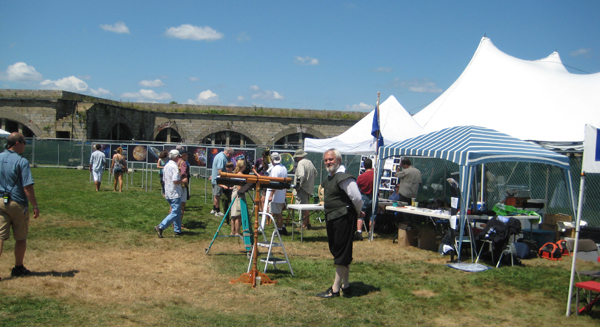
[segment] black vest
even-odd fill
[[[324,180],[321,185],[324,189],[324,203],[326,218],[327,222],[347,215],[350,210],[355,211],[353,204],[346,192],[338,186],[340,182],[348,178],[356,179],[352,175],[345,173],[336,173],[335,175],[329,176]]]

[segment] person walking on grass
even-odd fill
[[[101,151],[101,144],[95,144],[95,151],[91,154],[90,161],[90,165],[89,170],[93,175],[96,191],[100,190],[104,168],[105,153]]]
[[[20,277],[30,275],[30,271],[24,267],[23,263],[27,245],[26,241],[28,232],[30,213],[30,209],[32,210],[34,219],[37,219],[40,213],[34,189],[34,181],[31,172],[28,160],[21,156],[25,150],[26,144],[25,137],[20,133],[11,133],[7,139],[6,147],[6,151],[0,154],[0,192],[3,196],[3,199],[0,203],[0,256],[1,256],[4,242],[10,238],[10,229],[12,228],[15,244],[14,252],[15,258],[15,266],[11,272],[11,277]]]
[[[335,278],[332,286],[324,292],[316,294],[318,297],[325,298],[340,297],[340,289],[345,297],[352,296],[349,280],[349,266],[352,261],[353,243],[353,236],[356,229],[357,217],[364,217],[365,213],[361,211],[363,203],[360,191],[353,176],[345,172],[345,167],[341,165],[341,153],[335,149],[330,149],[325,152],[323,157],[328,176],[321,184],[324,189],[324,204],[326,216],[326,228],[330,252],[333,256],[336,267]]]
[[[114,177],[114,187],[113,191],[116,192],[117,190],[117,183],[119,187],[119,192],[122,192],[123,180],[123,173],[125,172],[129,173],[126,160],[123,155],[123,151],[122,147],[118,147],[113,157],[111,169],[113,173]]]
[[[181,229],[181,209],[182,183],[187,183],[187,178],[182,179],[178,168],[177,164],[180,159],[179,151],[174,149],[169,152],[170,161],[164,166],[163,177],[165,185],[165,197],[170,206],[171,211],[163,220],[160,224],[154,227],[155,230],[159,238],[163,238],[163,231],[172,224],[176,237],[183,235]]]

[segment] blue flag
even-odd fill
[[[371,135],[375,138],[377,138],[377,148],[382,147],[384,144],[383,137],[380,130],[378,108],[376,107],[373,118],[372,128]]]

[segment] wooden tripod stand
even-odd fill
[[[219,177],[218,184],[230,184],[237,185],[253,183],[255,188],[254,207],[254,237],[253,248],[252,267],[250,271],[242,274],[239,278],[230,280],[230,284],[241,282],[247,284],[251,284],[253,288],[256,287],[257,277],[259,277],[260,284],[275,284],[276,280],[271,280],[268,276],[257,269],[257,243],[258,237],[259,215],[260,191],[260,186],[262,185],[267,188],[276,189],[286,189],[291,187],[291,178],[272,177],[264,176],[237,174],[226,173],[220,172]]]

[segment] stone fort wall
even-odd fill
[[[163,129],[171,129],[179,134],[184,143],[200,143],[205,138],[215,133],[228,131],[239,133],[258,145],[270,145],[284,136],[300,133],[312,135],[320,139],[340,135],[368,113],[355,112],[248,107],[209,106],[193,105],[119,102],[65,91],[45,90],[19,90],[5,89],[0,91],[0,119],[4,128],[7,121],[18,122],[20,130],[26,127],[38,138],[53,138],[60,135],[78,139],[115,139],[114,130],[115,126],[126,126],[135,140],[154,140]]]

